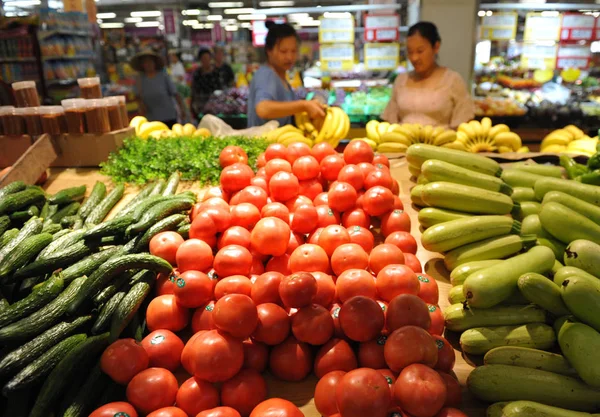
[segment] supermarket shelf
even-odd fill
[[[8,62],[6,63],[14,62],[23,63],[32,62],[36,62],[36,58],[34,57],[0,57],[0,63]]]
[[[85,37],[89,37],[91,36],[89,32],[84,31],[64,30],[54,30],[52,31],[47,31],[43,32],[43,31],[38,32],[38,37],[39,35],[40,40],[43,40],[56,35],[80,36]]]
[[[48,87],[55,86],[66,86],[74,84],[77,82],[77,78],[66,78],[68,79],[48,80],[47,79],[46,84]]]
[[[93,58],[93,56],[89,55],[77,55],[73,56],[51,56],[43,57],[42,59],[43,61],[64,60],[88,60]]]

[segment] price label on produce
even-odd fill
[[[566,13],[563,17],[562,21],[561,40],[568,40],[572,41],[577,40],[592,40],[594,37],[594,29],[596,25],[596,19],[594,16],[577,13]]]
[[[557,45],[524,44],[523,47],[521,57],[521,67],[525,69],[550,69],[552,70],[556,68]]]
[[[561,45],[558,50],[557,55],[557,68],[562,69],[570,68],[585,69],[589,67],[591,59],[591,51],[588,45]]]
[[[525,22],[524,41],[556,41],[560,39],[562,17],[560,14],[554,15],[547,15],[540,13],[528,13]]]
[[[364,45],[364,60],[366,69],[371,70],[392,70],[398,67],[400,49],[400,45],[397,43],[382,44],[372,43],[368,43]]]
[[[399,37],[400,18],[399,14],[375,15],[370,14],[365,16],[364,25],[364,39],[369,42],[378,41],[397,41]]]
[[[481,32],[481,38],[489,40],[508,40],[515,39],[516,35],[518,19],[518,14],[515,12],[508,12],[504,13],[495,13],[490,16],[486,16],[482,17]]]
[[[332,18],[320,17],[319,36],[319,43],[354,43],[354,18],[350,16],[348,17]]]
[[[351,70],[354,65],[354,44],[338,44],[334,45],[324,44],[320,46],[320,60],[322,69],[327,70],[337,70],[342,71]]]

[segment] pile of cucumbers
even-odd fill
[[[496,162],[482,156],[425,145],[412,145],[407,152],[408,165],[418,184],[411,191],[412,202],[421,208],[418,218],[423,229],[422,242],[425,249],[444,253],[452,287],[449,293],[450,306],[444,312],[447,330],[459,333],[461,350],[468,355],[483,355],[483,365],[472,371],[467,382],[469,390],[479,399],[495,403],[487,409],[490,417],[561,416],[590,416],[589,412],[600,412],[600,187],[563,179],[561,167],[519,163],[502,170]]]
[[[186,237],[189,230],[189,211],[196,202],[196,194],[190,191],[176,194],[180,176],[174,173],[167,181],[161,180],[146,186],[123,208],[107,219],[124,194],[124,185],[117,185],[108,193],[105,184],[97,182],[86,199],[86,186],[69,188],[47,196],[42,189],[15,182],[0,189],[0,318],[0,382],[5,405],[0,402],[0,415],[40,417],[48,416],[85,417],[96,406],[115,396],[115,388],[98,367],[98,360],[105,347],[121,336],[134,337],[141,340],[145,329],[145,309],[158,273],[171,274],[172,266],[166,261],[148,253],[148,245],[154,235],[167,230],[176,231]]]

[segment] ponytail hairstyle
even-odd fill
[[[265,49],[270,52],[277,44],[280,40],[285,38],[292,37],[299,39],[296,30],[290,25],[286,23],[278,24],[272,21],[266,21],[265,26],[267,27],[268,31],[265,41]]]

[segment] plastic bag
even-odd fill
[[[216,116],[208,114],[208,115],[203,116],[197,128],[205,128],[209,130],[213,136],[217,137],[228,136],[260,137],[264,136],[269,132],[274,130],[279,127],[279,122],[275,120],[267,122],[264,125],[240,130],[235,130],[221,119]]]

